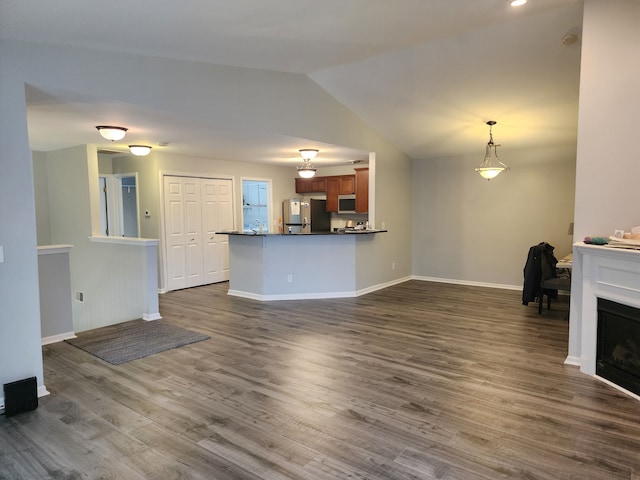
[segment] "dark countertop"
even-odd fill
[[[381,233],[387,232],[387,230],[342,230],[337,232],[331,231],[305,233],[254,233],[238,231],[220,231],[215,234],[220,234],[242,236],[258,236],[262,237],[273,236],[299,236],[322,235],[326,236],[331,235],[357,235]]]

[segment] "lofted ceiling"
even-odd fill
[[[480,161],[488,135],[487,120],[497,120],[494,136],[506,158],[509,150],[576,142],[582,13],[581,0],[531,0],[522,7],[511,7],[506,0],[207,0],[160,1],[156,0],[112,0],[106,5],[83,0],[33,1],[0,0],[0,38],[85,47],[187,60],[306,74],[414,160],[477,153]],[[129,105],[82,97],[71,92],[40,91],[30,87],[27,92],[30,143],[35,151],[101,141],[95,130],[87,131],[86,125],[116,123],[131,128],[128,143],[170,142],[166,149],[175,153],[216,158],[279,163],[298,160],[295,154],[303,139],[229,129],[205,130],[195,120],[161,115]],[[366,152],[315,143],[325,161],[337,163],[366,158]],[[98,144],[100,148],[123,150],[123,145]],[[64,125],[63,130],[51,131],[51,125]],[[291,151],[290,159],[283,159],[282,151]]]

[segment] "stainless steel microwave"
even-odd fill
[[[338,213],[345,214],[352,214],[356,212],[356,199],[354,194],[348,194],[344,195],[338,195]]]

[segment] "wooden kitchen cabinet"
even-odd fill
[[[339,180],[339,194],[354,194],[356,191],[356,180],[355,175],[342,175],[337,177]]]
[[[355,168],[355,184],[356,206],[356,213],[368,213],[369,186],[369,168]]]
[[[338,195],[355,194],[355,175],[339,175],[335,176],[330,176],[326,177],[326,212],[338,212],[339,208],[338,201]]]
[[[338,195],[345,195],[356,194],[356,204],[357,202],[357,174],[342,175],[306,178],[295,177],[295,191],[299,194],[326,193],[326,212],[338,212]],[[364,181],[366,188],[364,204],[364,213],[368,208],[368,175]]]
[[[305,178],[295,177],[295,189],[296,193],[322,193],[326,192],[327,186],[327,181],[325,180],[329,177],[319,177]]]
[[[338,197],[340,190],[340,181],[338,176],[327,177],[326,204],[326,212],[338,212]]]

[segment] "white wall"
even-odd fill
[[[511,169],[490,181],[482,179],[474,170],[482,160],[484,148],[480,142],[477,155],[445,158],[435,161],[414,161],[413,166],[414,241],[413,270],[414,275],[436,279],[521,288],[523,280],[523,269],[529,247],[543,241],[554,245],[558,259],[571,252],[571,237],[568,233],[569,225],[573,220],[575,165],[576,147],[571,145],[522,150],[510,149],[507,144],[502,147],[501,158]]]
[[[41,335],[36,238],[35,208],[32,159],[28,144],[24,84],[18,71],[11,68],[11,55],[0,45],[0,239],[4,260],[0,265],[0,384],[35,376],[41,393],[44,387],[41,348],[40,341]],[[4,395],[0,389],[0,407],[4,407]]]
[[[49,215],[49,203],[48,182],[46,152],[32,152],[34,175],[35,198],[36,212],[37,234],[37,245],[51,245]]]
[[[66,244],[73,245],[70,256],[73,324],[74,331],[78,332],[142,317],[147,311],[145,250],[140,246],[98,243],[90,241],[91,234],[96,233],[94,222],[96,215],[92,215],[92,204],[96,203],[98,179],[97,147],[82,145],[46,153],[49,206],[50,239],[53,244]],[[76,292],[83,292],[83,302],[75,300]]]
[[[638,182],[640,178],[640,161],[638,157],[638,140],[640,101],[640,2],[633,0],[604,1],[600,0],[586,0],[584,12],[583,46],[579,108],[578,150],[576,180],[576,205],[574,239],[579,242],[587,235],[611,235],[616,228],[629,231],[631,227],[640,225],[640,212],[638,196]]]

